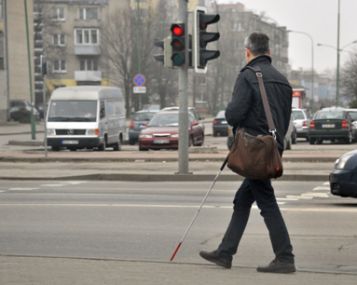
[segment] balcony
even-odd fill
[[[98,45],[75,45],[75,55],[100,55],[100,46]]]
[[[102,72],[100,71],[75,71],[75,75],[74,73],[75,79],[77,81],[101,81],[102,79]]]

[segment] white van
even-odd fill
[[[91,86],[77,86],[60,88],[53,91],[48,106],[48,110],[46,118],[47,136],[47,143],[55,152],[63,148],[74,150],[84,148],[91,149],[96,148],[100,150],[104,150],[108,147],[113,147],[114,150],[119,150],[126,134],[126,120],[125,99],[120,89],[115,87]]]

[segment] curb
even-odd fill
[[[144,162],[178,162],[177,158],[167,157],[169,158],[147,157],[139,157],[135,158],[127,157],[67,157],[22,157],[4,156],[0,158],[0,162],[64,162],[135,162],[139,161]],[[284,157],[282,162],[308,162],[312,163],[315,162],[330,163],[334,163],[337,158],[325,157]],[[190,162],[196,161],[203,162],[211,161],[212,162],[222,162],[225,157],[193,157],[189,158]]]
[[[217,176],[212,174],[143,174],[121,173],[119,174],[93,174],[83,175],[47,177],[12,177],[0,176],[0,180],[94,180],[117,181],[124,181],[147,182],[157,182],[161,181],[170,182],[183,182],[212,181]],[[316,174],[317,175],[311,174],[287,174],[278,179],[272,179],[272,181],[326,181],[329,179],[328,175]],[[223,174],[219,176],[218,181],[242,181],[243,177],[236,175],[231,175]]]

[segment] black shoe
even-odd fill
[[[259,266],[257,269],[258,272],[271,273],[291,273],[296,272],[296,268],[295,267],[294,262],[283,262],[276,259],[274,259],[269,265],[265,266]]]
[[[220,255],[219,255],[217,251],[208,252],[204,251],[200,251],[200,256],[210,262],[214,263],[219,266],[221,266],[225,268],[230,269],[232,265],[232,259],[231,257],[227,257]]]

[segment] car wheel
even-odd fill
[[[349,132],[348,137],[346,139],[346,144],[351,144],[353,141],[353,137],[351,132]]]
[[[118,142],[113,145],[113,150],[115,151],[119,151],[121,150],[122,140],[120,134],[118,137]]]
[[[315,139],[313,138],[309,138],[309,142],[311,145],[315,144]]]
[[[107,138],[105,135],[103,143],[98,147],[98,150],[101,151],[105,151],[105,150],[107,146]]]
[[[115,151],[119,151],[120,149],[120,143],[118,142],[113,145],[113,150]]]
[[[291,136],[291,142],[292,144],[296,144],[297,140],[297,136],[296,132],[293,132]]]
[[[54,146],[51,147],[52,151],[59,151],[61,149],[58,147],[52,147]]]
[[[139,151],[148,151],[148,148],[145,148],[140,145],[139,146]]]
[[[197,146],[203,146],[204,142],[204,133],[202,133],[202,136],[201,141],[198,145],[197,143]]]

